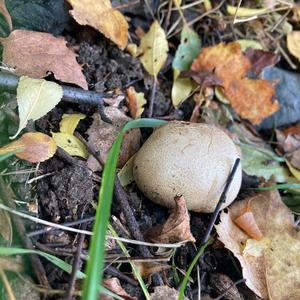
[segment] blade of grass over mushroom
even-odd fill
[[[70,274],[72,270],[72,266],[67,263],[59,258],[53,255],[37,250],[32,250],[28,249],[18,248],[0,247],[0,256],[20,255],[25,254],[37,254],[41,256],[49,261],[64,271]],[[103,287],[99,285],[98,286],[98,291],[99,291],[115,298],[115,299],[122,300],[123,298],[110,291]],[[83,279],[86,275],[82,272],[81,271],[77,271],[76,277],[79,279]]]
[[[129,129],[144,127],[155,127],[166,123],[166,121],[145,118],[132,121],[127,123],[122,130],[115,141],[109,153],[104,169],[102,177],[102,182],[99,194],[99,199],[93,231],[94,233],[91,242],[89,254],[89,259],[86,271],[87,276],[84,282],[84,287],[82,297],[82,299],[89,300],[94,300],[98,299],[98,283],[102,283],[105,252],[105,236],[110,214],[110,210],[113,193],[116,168],[122,140],[123,133]]]
[[[13,151],[8,153],[2,154],[0,156],[0,162],[1,162],[7,159],[12,156],[17,152]]]
[[[272,190],[276,189],[281,190],[298,189],[300,189],[300,184],[296,183],[284,183],[280,184],[276,184],[271,186],[260,187],[256,188],[251,188],[249,189],[261,191],[264,190]]]

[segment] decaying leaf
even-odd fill
[[[251,198],[251,209],[255,218],[257,225],[265,238],[251,245],[256,249],[249,250],[249,236],[239,229],[232,221],[238,216],[239,212],[246,204],[249,199],[234,203],[228,210],[228,213],[222,212],[220,224],[216,226],[219,238],[229,250],[231,250],[241,263],[243,271],[243,276],[247,279],[246,284],[259,296],[265,299],[281,300],[282,299],[300,299],[300,242],[298,233],[294,226],[294,218],[291,212],[282,202],[277,190],[260,192],[255,196]],[[248,250],[244,252],[243,245],[248,245]]]
[[[214,73],[218,79],[222,81],[223,94],[227,98],[234,109],[240,116],[251,121],[254,124],[258,124],[265,118],[276,112],[279,108],[278,102],[273,100],[275,93],[274,88],[270,82],[263,80],[253,80],[245,78],[246,74],[251,68],[250,60],[242,53],[240,45],[238,42],[235,42],[226,44],[222,43],[212,47],[202,49],[199,55],[194,61],[191,68],[191,71],[195,72],[193,78],[195,77],[195,73],[197,72],[201,74],[207,72]],[[260,65],[256,66],[256,70],[259,69]]]
[[[174,80],[171,93],[172,103],[175,107],[177,107],[185,100],[190,96],[192,92],[196,87],[196,85],[194,81],[189,78],[174,77]]]
[[[137,300],[137,298],[135,297],[130,296],[122,287],[118,278],[113,277],[108,279],[108,278],[103,280],[103,286],[111,291],[127,300]],[[113,300],[113,298],[109,296],[101,294],[101,300]]]
[[[84,119],[86,116],[82,114],[64,114],[60,123],[60,132],[56,133],[52,132],[52,136],[58,146],[65,150],[68,153],[73,156],[78,156],[83,158],[87,158],[89,154],[87,150],[85,145],[75,136],[74,137],[74,132],[80,120]]]
[[[76,84],[84,89],[88,89],[87,83],[85,78],[81,71],[81,66],[77,63],[75,53],[66,47],[66,42],[63,37],[58,38],[48,33],[38,32],[23,30],[15,30],[6,38],[1,38],[0,40],[3,46],[3,61],[7,66],[15,68],[17,75],[26,75],[33,78],[42,78],[48,75],[49,72],[53,72],[56,79],[64,82]]]
[[[141,62],[148,73],[153,76],[156,77],[163,66],[167,58],[168,48],[168,44],[165,33],[158,22],[154,20],[154,22],[151,26],[149,31],[145,34],[141,40],[140,47],[139,47],[143,53],[140,57]]]
[[[143,278],[147,278],[151,277],[154,273],[162,272],[163,271],[171,268],[171,266],[167,264],[157,262],[147,261],[136,261],[135,264],[140,274]]]
[[[14,141],[7,145],[0,148],[0,154],[3,154],[11,152],[16,152],[15,155],[21,159],[23,159],[33,163],[42,162],[50,158],[55,154],[57,147],[56,143],[52,138],[45,134],[37,132],[29,132],[31,133],[26,133],[22,135],[19,139]]]
[[[147,102],[144,96],[144,93],[137,93],[134,88],[135,87],[129,87],[127,90],[128,101],[130,112],[130,114],[133,119],[140,118],[144,110],[144,106]]]
[[[15,135],[11,139],[15,138],[26,126],[29,120],[36,120],[40,118],[46,114],[56,106],[60,101],[63,95],[63,91],[61,87],[57,84],[53,82],[48,81],[41,79],[32,79],[26,76],[22,76],[19,81],[17,89],[17,98],[19,117],[19,126],[18,130]]]
[[[74,9],[70,11],[71,14],[78,23],[82,25],[88,25],[98,30],[108,38],[114,42],[120,49],[124,49],[126,47],[128,39],[128,25],[126,20],[122,13],[112,7],[110,0],[68,0]]]
[[[5,0],[1,0],[0,3],[0,13],[4,16],[7,23],[9,27],[9,29],[11,32],[13,28],[12,24],[12,20],[10,15],[6,7]]]
[[[176,206],[173,208],[171,213],[165,224],[152,227],[146,234],[147,239],[153,242],[164,243],[171,243],[183,241],[190,241],[195,242],[195,239],[190,231],[190,219],[188,211],[186,205],[184,197],[180,196],[181,197],[175,197]]]
[[[112,124],[107,123],[103,121],[98,113],[93,115],[93,122],[91,127],[87,130],[89,137],[88,141],[96,151],[99,151],[101,159],[105,162],[109,151],[113,143],[121,129],[125,124],[131,119],[128,117],[116,107],[106,107],[104,110],[105,114],[109,117],[112,122]],[[124,135],[122,144],[121,151],[118,163],[118,167],[122,168],[129,158],[139,149],[140,145],[140,130],[138,129],[127,130]],[[98,161],[92,156],[90,156],[87,161],[89,168],[95,171],[101,170],[101,167]]]
[[[296,57],[299,61],[300,59],[300,31],[292,31],[287,34],[287,45],[288,49],[292,55]]]
[[[164,299],[173,300],[177,300],[179,295],[179,292],[174,288],[172,288],[166,285],[162,286],[158,286],[154,287],[154,292],[150,294],[152,300],[160,300]],[[183,300],[187,300],[189,298],[184,297]]]

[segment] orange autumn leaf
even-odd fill
[[[88,25],[98,30],[108,38],[114,42],[120,49],[124,49],[126,47],[128,39],[128,24],[125,18],[122,13],[112,7],[110,0],[67,0],[73,8],[70,12],[71,14],[78,23],[82,25]]]
[[[57,146],[53,139],[47,135],[42,133],[36,132],[29,132],[31,133],[26,133],[21,136],[18,140],[12,142],[4,147],[0,148],[0,154],[4,154],[12,152],[16,152],[15,155],[21,159],[26,160],[33,163],[42,162],[50,158],[56,153]]]
[[[265,118],[276,112],[279,108],[278,102],[273,100],[275,94],[275,90],[271,83],[265,80],[252,80],[246,78],[247,73],[251,68],[251,63],[248,59],[242,52],[239,43],[234,42],[226,44],[222,43],[212,47],[202,49],[199,55],[194,61],[192,65],[191,70],[195,72],[213,72],[223,83],[223,92],[229,101],[234,110],[243,118],[247,119],[254,124],[258,124]]]
[[[144,97],[144,93],[137,93],[134,88],[135,87],[129,87],[127,90],[128,102],[130,113],[130,114],[133,119],[140,118],[144,110],[144,106],[147,102]]]
[[[88,88],[87,82],[81,70],[81,66],[77,63],[75,53],[66,46],[66,40],[61,37],[56,37],[51,34],[42,32],[37,32],[25,30],[13,30],[7,38],[1,38],[0,41],[3,46],[3,61],[7,66],[15,68],[17,75],[25,75],[34,78],[42,78],[46,76],[51,72],[53,73],[56,79],[65,82],[75,84],[87,90]]]
[[[225,94],[228,98],[232,107],[241,117],[249,120],[254,124],[258,124],[265,118],[269,116],[275,112],[279,109],[279,105],[277,101],[273,101],[273,97],[275,96],[275,91],[273,87],[269,81],[265,80],[254,80],[243,78],[245,79],[235,80],[231,81],[227,88],[225,90]]]
[[[247,204],[240,216],[235,219],[234,222],[246,233],[252,238],[256,240],[259,240],[263,238],[263,235],[260,230],[256,222],[253,214],[251,210],[251,198],[247,203]]]

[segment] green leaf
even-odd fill
[[[173,69],[176,69],[181,71],[188,70],[190,67],[193,61],[199,53],[201,48],[201,41],[197,33],[191,29],[186,25],[184,25],[184,26],[181,33],[181,42],[176,52],[175,57],[172,64]]]
[[[41,79],[33,79],[26,76],[22,76],[19,81],[17,89],[17,98],[19,115],[20,121],[18,130],[15,135],[11,139],[15,138],[26,126],[29,120],[36,120],[40,118],[46,114],[54,108],[60,101],[63,95],[63,91],[61,87],[57,84],[53,82],[48,81]]]
[[[94,300],[98,299],[98,292],[97,288],[98,284],[102,282],[105,254],[105,240],[107,227],[110,216],[110,211],[113,193],[116,168],[122,140],[123,133],[129,129],[144,127],[155,127],[166,123],[166,121],[150,119],[138,119],[127,123],[119,134],[110,151],[104,167],[99,195],[98,205],[96,213],[96,218],[94,223],[92,240],[91,240],[89,252],[89,259],[87,265],[86,272],[87,276],[84,282],[84,286],[83,293],[81,298],[85,300]]]
[[[141,40],[140,48],[143,54],[140,57],[141,62],[148,73],[156,78],[159,72],[163,66],[167,58],[168,48],[168,44],[165,33],[157,21],[154,21],[150,28],[150,30],[145,34]]]

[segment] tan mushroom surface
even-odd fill
[[[177,195],[183,195],[186,200],[187,208],[192,211],[209,213],[213,212],[222,192],[229,174],[236,159],[241,156],[237,147],[228,135],[220,129],[212,125],[195,123],[179,122],[169,122],[155,130],[135,156],[133,170],[133,175],[139,189],[144,193],[146,197],[158,204],[168,207],[174,207],[175,203],[174,198]],[[242,171],[240,163],[227,194],[227,198],[222,208],[227,207],[236,197],[239,191],[241,185]]]

